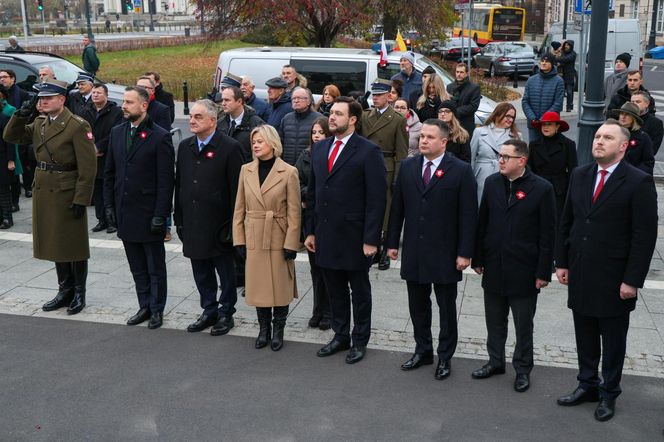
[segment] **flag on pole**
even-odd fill
[[[379,64],[382,68],[383,67],[387,66],[388,63],[387,58],[387,50],[384,38],[384,34],[381,34],[381,40],[380,59]]]
[[[407,47],[404,40],[403,41],[402,35],[401,35],[399,30],[397,31],[396,40],[398,50],[403,52],[407,51]]]

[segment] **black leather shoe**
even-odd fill
[[[217,322],[212,328],[210,334],[213,336],[219,336],[227,334],[234,326],[234,321],[232,317],[227,317],[225,316],[220,318]]]
[[[322,318],[319,323],[317,327],[321,330],[329,330],[331,327],[331,319],[327,318]]]
[[[515,391],[520,392],[524,392],[528,390],[530,386],[529,374],[521,373],[517,374],[515,379],[514,386]]]
[[[211,314],[209,315],[204,313],[200,315],[198,319],[187,327],[187,332],[199,332],[204,330],[204,329],[213,325],[217,322],[218,318],[218,314]]]
[[[70,304],[73,296],[73,290],[68,293],[59,293],[51,300],[45,303],[42,307],[42,311],[53,311],[66,306]]]
[[[405,371],[413,370],[423,365],[429,365],[433,364],[433,355],[426,355],[415,353],[411,358],[401,365],[401,369]]]
[[[595,419],[601,422],[608,421],[614,416],[615,412],[615,399],[607,399],[601,398],[594,414]]]
[[[151,315],[148,325],[148,329],[156,329],[162,326],[163,322],[163,314],[160,312],[156,312]]]
[[[390,267],[390,259],[387,255],[387,248],[383,247],[378,264],[378,269],[381,270],[388,270]]]
[[[573,392],[567,395],[557,398],[557,404],[563,406],[575,406],[585,402],[595,402],[599,401],[599,396],[597,390],[588,391],[578,386]]]
[[[309,319],[308,324],[308,326],[312,328],[318,328],[321,320],[321,317],[317,316],[313,316]]]
[[[436,380],[442,380],[448,377],[451,373],[451,365],[450,361],[446,361],[439,358],[439,361],[436,368],[434,376]]]
[[[330,356],[340,351],[348,350],[351,346],[349,344],[345,344],[333,339],[333,340],[323,347],[317,352],[317,356],[321,357],[325,357]]]
[[[102,221],[100,221],[91,229],[93,233],[94,232],[99,232],[106,229],[108,227],[106,223]]]
[[[362,346],[353,346],[350,350],[345,359],[345,363],[349,364],[353,364],[358,362],[362,360],[366,353],[366,347]]]
[[[27,189],[25,191],[25,197],[27,198],[31,198],[32,196],[32,191]]]
[[[471,377],[475,379],[485,379],[497,374],[505,374],[505,367],[494,367],[487,363],[478,369],[472,372]]]
[[[146,321],[146,320],[150,319],[150,313],[149,309],[145,308],[140,308],[137,313],[128,319],[126,324],[130,326],[138,325],[139,324]]]
[[[67,314],[72,315],[80,313],[86,305],[85,295],[85,291],[80,291],[75,293],[74,297],[67,310]]]
[[[106,229],[106,233],[113,233],[117,232],[117,227],[113,225],[108,225],[108,227]]]
[[[8,229],[12,227],[14,222],[8,219],[3,219],[1,223],[0,224],[0,229]]]

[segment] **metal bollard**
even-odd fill
[[[184,109],[183,111],[184,115],[189,115],[188,93],[188,82],[184,80],[183,85],[183,93]]]
[[[516,64],[514,67],[514,71],[513,76],[514,74],[513,83],[513,88],[518,88],[518,68]]]

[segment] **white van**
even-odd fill
[[[239,76],[247,75],[251,76],[256,87],[255,94],[260,98],[267,98],[265,82],[269,79],[280,75],[282,67],[287,64],[293,65],[299,73],[306,77],[309,86],[317,101],[322,93],[324,87],[329,84],[335,84],[344,96],[353,90],[363,92],[370,89],[371,82],[376,78],[389,79],[400,70],[399,64],[400,52],[393,52],[388,55],[388,65],[384,68],[379,67],[379,54],[368,49],[307,48],[299,47],[251,47],[225,51],[220,54],[215,75],[214,86],[217,90],[224,75],[229,72]],[[431,64],[446,85],[455,79],[432,61],[420,54],[415,54],[416,59],[415,68],[419,73]],[[495,107],[495,101],[483,97],[475,119],[476,123],[483,124]]]
[[[609,19],[607,34],[607,41],[605,61],[605,78],[614,73],[614,63],[616,56],[622,53],[629,53],[632,57],[629,69],[643,69],[643,61],[642,42],[638,20],[634,19]],[[554,23],[545,38],[539,50],[540,57],[545,52],[551,50],[551,42],[556,41],[562,43],[565,39],[562,38],[562,23]],[[567,32],[567,36],[566,40],[574,40],[574,49],[579,55],[580,49],[580,33],[574,26],[572,22],[568,22]],[[580,57],[577,57],[576,66],[577,73],[579,71]]]

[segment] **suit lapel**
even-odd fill
[[[341,152],[338,156],[334,164],[332,169],[329,173],[328,178],[337,172],[341,167],[355,152],[357,148],[356,143],[357,134],[353,133],[346,144]],[[329,149],[334,143],[335,138],[333,136],[331,144],[328,148],[328,153]]]
[[[507,207],[508,211],[510,209],[523,200],[527,198],[529,194],[533,187],[533,180],[529,177],[516,184],[516,189],[514,189],[514,194],[509,200]]]
[[[432,171],[431,179],[428,185],[424,190],[424,195],[428,192],[438,184],[444,178],[444,174],[448,172],[448,171],[451,166],[451,161],[449,160],[450,156],[448,155],[444,155],[441,161],[435,171]]]
[[[390,111],[391,109],[388,105],[388,109],[385,110],[382,115],[375,109],[370,112],[375,115],[370,121],[373,123],[369,129],[368,127],[367,135],[372,134],[376,132],[391,123],[393,117],[394,117]]]
[[[45,126],[44,137],[42,141],[42,145],[46,143],[51,139],[59,134],[65,129],[67,121],[72,114],[68,112],[63,111],[54,121],[50,121],[48,115],[45,121]]]
[[[259,161],[258,159],[254,159],[254,161],[248,164],[247,169],[247,177],[245,182],[249,188],[261,205],[265,208],[265,204],[263,199],[258,175]]]
[[[424,185],[422,177],[422,171],[424,156],[419,155],[419,161],[413,161],[412,172],[413,178],[417,188],[420,193],[424,193],[425,189],[424,190]]]
[[[583,193],[582,200],[584,209],[586,214],[591,210],[592,200],[593,195],[594,191],[594,186],[597,168],[596,163],[591,163],[587,168],[580,176],[581,179],[580,188],[583,189]]]
[[[127,156],[127,160],[131,159],[141,147],[145,145],[152,133],[152,129],[145,127],[141,127],[139,126],[135,136],[133,146],[131,150]]]
[[[623,159],[608,177],[595,203],[592,203],[590,208],[591,212],[602,206],[607,199],[621,186],[625,178],[626,170],[625,172],[626,167]],[[597,171],[596,166],[592,171]]]

